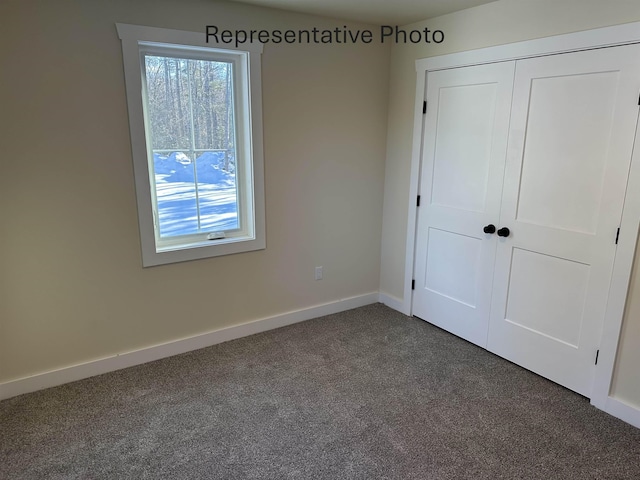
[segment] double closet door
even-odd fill
[[[621,217],[639,112],[640,76],[640,45],[609,48],[431,72],[427,73],[427,108],[423,129],[420,190],[414,273],[413,315],[421,318],[581,394],[590,396],[598,344],[601,334],[616,249],[616,235]]]

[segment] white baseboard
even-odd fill
[[[336,313],[378,302],[378,293],[375,292],[269,317],[214,331],[104,358],[19,379],[0,384],[0,400],[75,381],[195,350],[228,341],[319,317]]]
[[[404,301],[394,296],[380,292],[378,301],[391,308],[406,315],[408,315],[405,308]]]
[[[605,407],[603,410],[611,415],[616,417],[640,429],[640,409],[639,409],[613,397],[608,397]]]

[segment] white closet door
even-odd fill
[[[510,236],[499,239],[497,251],[488,345],[489,350],[586,396],[590,396],[595,360],[603,321],[616,246],[615,239],[621,216],[639,108],[640,78],[640,47],[635,45],[517,61],[502,206],[499,225],[510,229]]]
[[[483,233],[483,227],[497,222],[499,216],[514,68],[514,62],[497,64],[462,68],[428,73],[427,79],[427,110],[424,129],[422,167],[420,188],[421,205],[418,209],[418,226],[415,261],[415,290],[413,298],[414,315],[486,348],[496,236]]]

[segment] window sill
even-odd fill
[[[143,251],[143,267],[148,267],[214,257],[260,250],[266,249],[266,243],[264,238],[244,237],[233,237],[229,238],[216,240],[210,240],[194,243],[171,245],[160,248],[155,251],[147,252]]]

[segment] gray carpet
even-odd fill
[[[406,317],[378,304],[302,323],[171,358],[0,402],[0,478],[5,479],[566,479],[640,479],[640,431],[590,406],[587,400],[422,321]]]

